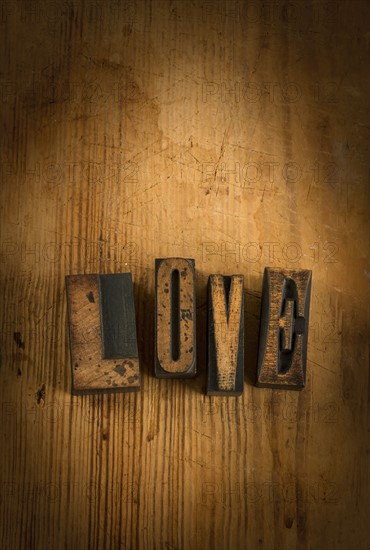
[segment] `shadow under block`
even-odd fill
[[[306,379],[306,362],[311,286],[312,274],[311,270],[292,270],[265,268],[264,274],[261,309],[260,332],[258,360],[257,385],[260,387],[299,390],[304,388]]]
[[[243,275],[228,276],[218,275],[210,275],[208,283],[208,323],[207,354],[208,372],[207,395],[233,396],[242,394],[244,385],[244,306]]]
[[[156,300],[155,315],[155,375],[159,378],[184,378],[196,376],[196,311],[195,288],[195,263],[193,259],[177,258],[155,259]]]
[[[136,333],[135,313],[131,272],[122,274],[100,275],[95,274],[85,275],[71,275],[66,277],[66,282],[72,375],[72,393],[76,395],[94,393],[104,393],[138,391],[140,387],[140,375]]]

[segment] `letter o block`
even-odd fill
[[[193,259],[177,258],[155,259],[156,281],[155,335],[155,375],[159,378],[184,378],[196,376],[196,324],[195,275],[195,263]]]

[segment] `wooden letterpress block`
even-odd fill
[[[155,259],[156,285],[155,333],[155,375],[160,378],[183,378],[195,376],[196,372],[196,308],[194,279],[195,275],[195,262],[191,259],[177,258]]]
[[[208,283],[208,331],[207,354],[208,372],[207,395],[220,395],[231,396],[239,395],[243,392],[244,382],[244,308],[243,275],[228,276],[218,275],[210,275]]]
[[[263,286],[261,310],[260,333],[258,361],[257,386],[262,387],[299,390],[305,386],[306,372],[306,358],[312,272],[308,270],[293,270],[265,268]]]
[[[72,373],[72,393],[76,395],[92,393],[138,391],[140,387],[139,359],[137,345],[134,300],[131,273],[106,275],[71,275],[66,277],[66,284],[70,341],[70,349]]]

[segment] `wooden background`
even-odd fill
[[[367,0],[268,2],[234,0],[2,1],[0,5],[1,163],[1,344],[0,545],[2,549],[280,549],[369,549],[369,462],[367,454],[368,356],[368,226],[369,198],[367,157],[369,4]],[[65,274],[124,272],[133,274],[143,381],[140,394],[72,398],[66,318]],[[299,394],[254,388],[262,274],[265,266],[299,267],[313,269],[307,388]],[[198,378],[184,381],[156,380],[153,375],[154,258],[178,255],[195,259],[197,272]],[[246,375],[244,396],[237,398],[205,397],[205,306],[207,277],[212,273],[242,273],[245,278]]]

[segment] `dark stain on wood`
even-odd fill
[[[40,405],[41,401],[45,401],[46,393],[45,388],[45,384],[42,384],[42,385],[37,391],[35,395],[37,404]]]
[[[21,333],[19,332],[14,332],[13,337],[13,338],[19,349],[25,349],[25,344],[23,340],[22,341]]]

